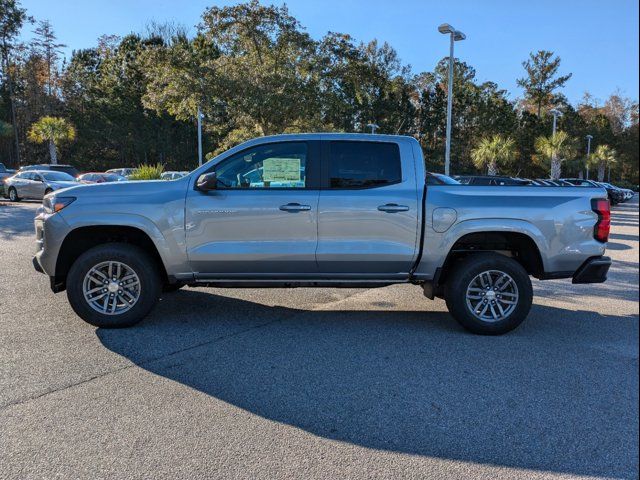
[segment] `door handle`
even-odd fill
[[[312,208],[308,205],[302,205],[298,203],[288,203],[290,204],[281,205],[279,208],[280,210],[290,212],[308,211]]]
[[[380,211],[381,211],[389,213],[393,213],[407,211],[409,210],[409,207],[405,205],[400,205],[392,203],[389,204],[381,205],[376,208]]]

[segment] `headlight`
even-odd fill
[[[77,199],[74,197],[57,197],[51,194],[43,197],[43,207],[45,212],[49,214],[56,213],[63,209]]]

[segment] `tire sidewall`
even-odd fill
[[[67,294],[70,304],[77,315],[87,322],[97,327],[110,328],[128,327],[137,323],[145,317],[156,303],[160,295],[161,287],[160,275],[153,259],[136,245],[113,243],[95,247],[83,253],[73,264],[67,277]],[[137,302],[130,310],[118,315],[109,315],[103,314],[93,309],[84,298],[83,285],[86,273],[94,266],[108,260],[118,261],[126,264],[137,274],[140,281],[140,296]]]
[[[10,187],[8,191],[9,200],[13,202],[19,201],[19,198],[17,194],[17,189],[16,191],[15,187]]]
[[[485,254],[474,254],[462,260],[454,269],[445,287],[445,298],[450,312],[462,326],[474,333],[488,335],[498,335],[506,333],[518,327],[527,316],[532,305],[533,293],[531,282],[528,273],[516,260],[499,254],[489,253]],[[479,319],[471,312],[467,304],[466,297],[467,288],[473,279],[482,272],[489,270],[495,270],[504,272],[511,276],[516,283],[519,297],[517,306],[507,318],[496,322],[486,322]]]

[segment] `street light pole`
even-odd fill
[[[590,155],[591,141],[594,137],[590,134],[586,136],[587,142],[587,153],[586,172],[586,179],[589,180],[589,161]]]
[[[445,167],[445,175],[450,175],[450,159],[451,139],[452,117],[453,88],[454,74],[454,44],[453,33],[450,36],[450,49],[448,73],[448,85],[447,108],[446,133]]]
[[[551,160],[551,173],[550,177],[552,180],[556,180],[560,177],[561,173],[561,164],[557,157],[557,153],[555,147],[554,148]],[[553,116],[552,138],[555,138],[556,134],[557,120],[558,117],[562,116],[562,112],[556,108],[554,108],[549,111]]]
[[[553,121],[552,136],[555,137],[556,133],[557,122],[557,118],[562,116],[562,112],[559,109],[555,108],[550,110],[550,114],[551,112],[553,116]]]
[[[448,74],[448,88],[447,109],[446,132],[445,161],[445,175],[450,175],[450,160],[451,140],[452,118],[453,89],[454,71],[454,45],[455,41],[460,41],[466,38],[465,34],[460,31],[456,30],[449,24],[443,24],[438,27],[440,33],[450,35],[450,46]]]
[[[199,166],[202,166],[203,162],[202,133],[202,115],[201,110],[199,105],[197,108],[197,126],[198,148],[198,156]]]

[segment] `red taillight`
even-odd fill
[[[593,211],[598,215],[598,219],[594,227],[594,237],[598,242],[606,243],[609,237],[611,216],[610,211],[610,202],[606,199],[595,199],[591,201]]]

